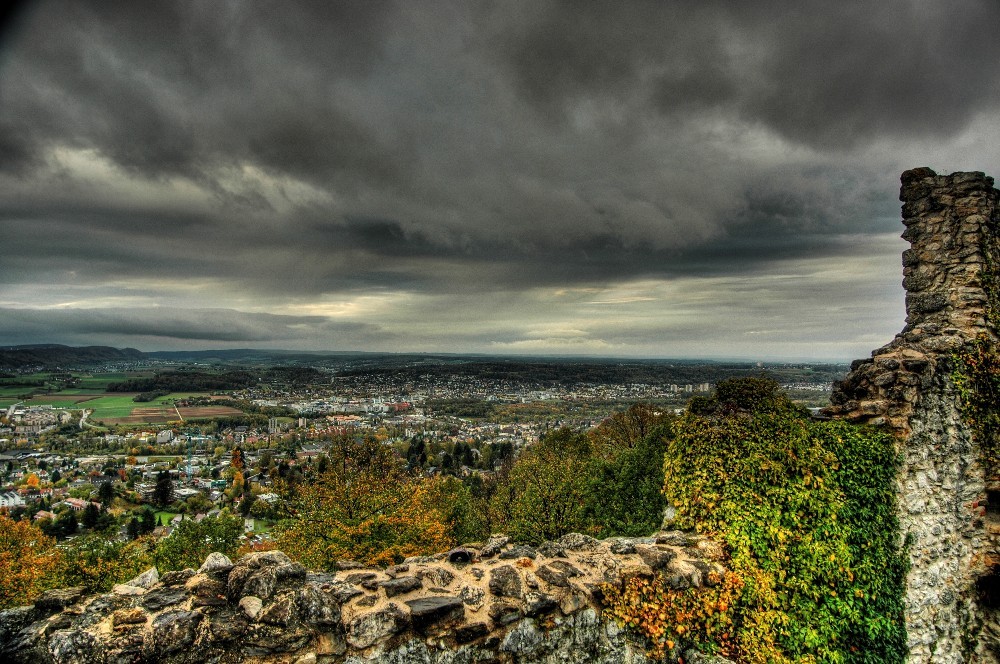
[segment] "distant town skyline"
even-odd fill
[[[619,357],[851,360],[889,341],[904,326],[898,174],[916,166],[1000,174],[1000,5],[992,0],[795,3],[794,11],[771,2],[371,2],[90,3],[38,0],[7,14],[0,35],[0,345],[55,343],[159,350],[232,348]]]

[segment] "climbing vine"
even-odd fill
[[[743,579],[734,573],[728,573],[722,578],[711,579],[711,587],[677,590],[669,589],[660,578],[631,577],[621,589],[607,584],[604,588],[608,613],[621,624],[645,636],[649,644],[648,654],[655,659],[675,658],[684,646],[696,642],[703,651],[731,657],[737,653],[733,618],[736,604],[744,585]]]
[[[1000,468],[1000,405],[1000,356],[997,351],[996,343],[983,333],[954,354],[951,378],[959,396],[963,415],[979,445],[987,478],[995,478]]]
[[[889,433],[840,422],[816,422],[780,397],[750,410],[736,408],[704,415],[688,413],[678,420],[666,453],[664,495],[677,511],[676,526],[709,534],[725,545],[731,574],[717,587],[682,592],[664,587],[664,582],[632,581],[619,592],[608,593],[609,614],[647,638],[653,656],[675,656],[670,647],[696,647],[718,652],[743,662],[903,662],[907,653],[902,601],[906,568],[894,504],[894,480],[900,461]]]

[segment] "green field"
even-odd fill
[[[94,411],[90,418],[98,420],[105,418],[119,418],[129,416],[134,408],[138,406],[151,405],[153,404],[138,404],[133,401],[133,394],[124,394],[120,396],[101,396],[85,402],[85,407]]]
[[[109,396],[101,396],[85,402],[81,407],[94,410],[91,419],[96,420],[123,418],[131,416],[134,409],[172,409],[176,401],[195,396],[202,396],[206,393],[172,393],[148,402],[133,402],[133,393],[125,393],[121,395]],[[152,420],[156,422],[161,420]]]
[[[57,393],[52,395],[38,396],[24,402],[26,406],[46,405],[50,405],[56,408],[71,410],[76,410],[86,407],[79,402],[87,397],[76,397]]]
[[[107,394],[77,387],[49,394],[38,395],[23,402],[27,405],[50,405],[56,408],[71,410],[93,410],[89,420],[95,424],[103,420],[122,420],[130,417],[126,424],[139,425],[145,422],[156,424],[177,419],[174,405],[178,401],[194,397],[203,397],[209,394],[204,392],[181,392],[171,393],[148,402],[133,402],[135,393],[123,393]],[[0,408],[5,408],[15,403],[22,401],[19,397],[24,388],[0,387]],[[126,374],[104,374],[119,379]]]

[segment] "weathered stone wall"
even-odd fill
[[[105,594],[87,596],[80,588],[46,592],[34,605],[0,612],[0,661],[30,664],[158,662],[170,663],[237,662],[427,664],[546,664],[645,664],[645,650],[612,621],[601,618],[602,583],[618,585],[633,577],[662,573],[673,588],[709,586],[722,578],[721,550],[710,541],[670,531],[650,538],[616,538],[600,541],[581,535],[569,535],[536,548],[510,544],[505,537],[495,538],[483,546],[412,559],[386,570],[347,563],[335,574],[308,572],[279,551],[249,554],[233,564],[223,554],[211,554],[200,569],[158,574],[155,569]],[[688,663],[725,661],[692,652],[684,657]]]
[[[991,623],[990,611],[977,590],[977,583],[988,573],[986,556],[994,548],[984,515],[987,482],[977,441],[963,419],[959,398],[951,379],[955,352],[980,335],[996,336],[990,314],[1000,303],[991,301],[989,283],[998,241],[998,195],[991,178],[977,172],[939,176],[928,168],[919,168],[903,173],[901,192],[904,234],[912,247],[903,253],[903,284],[906,291],[906,326],[889,345],[873,351],[871,359],[855,361],[847,378],[836,386],[827,415],[888,426],[897,434],[904,460],[898,483],[898,511],[912,566],[907,578],[906,619],[911,662],[997,661],[992,630],[983,630],[984,619]]]

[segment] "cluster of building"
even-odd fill
[[[73,421],[73,415],[67,410],[59,409],[49,405],[35,405],[27,406],[21,403],[10,405],[6,410],[5,415],[8,425],[0,428],[0,437],[6,434],[23,435],[36,435]]]

